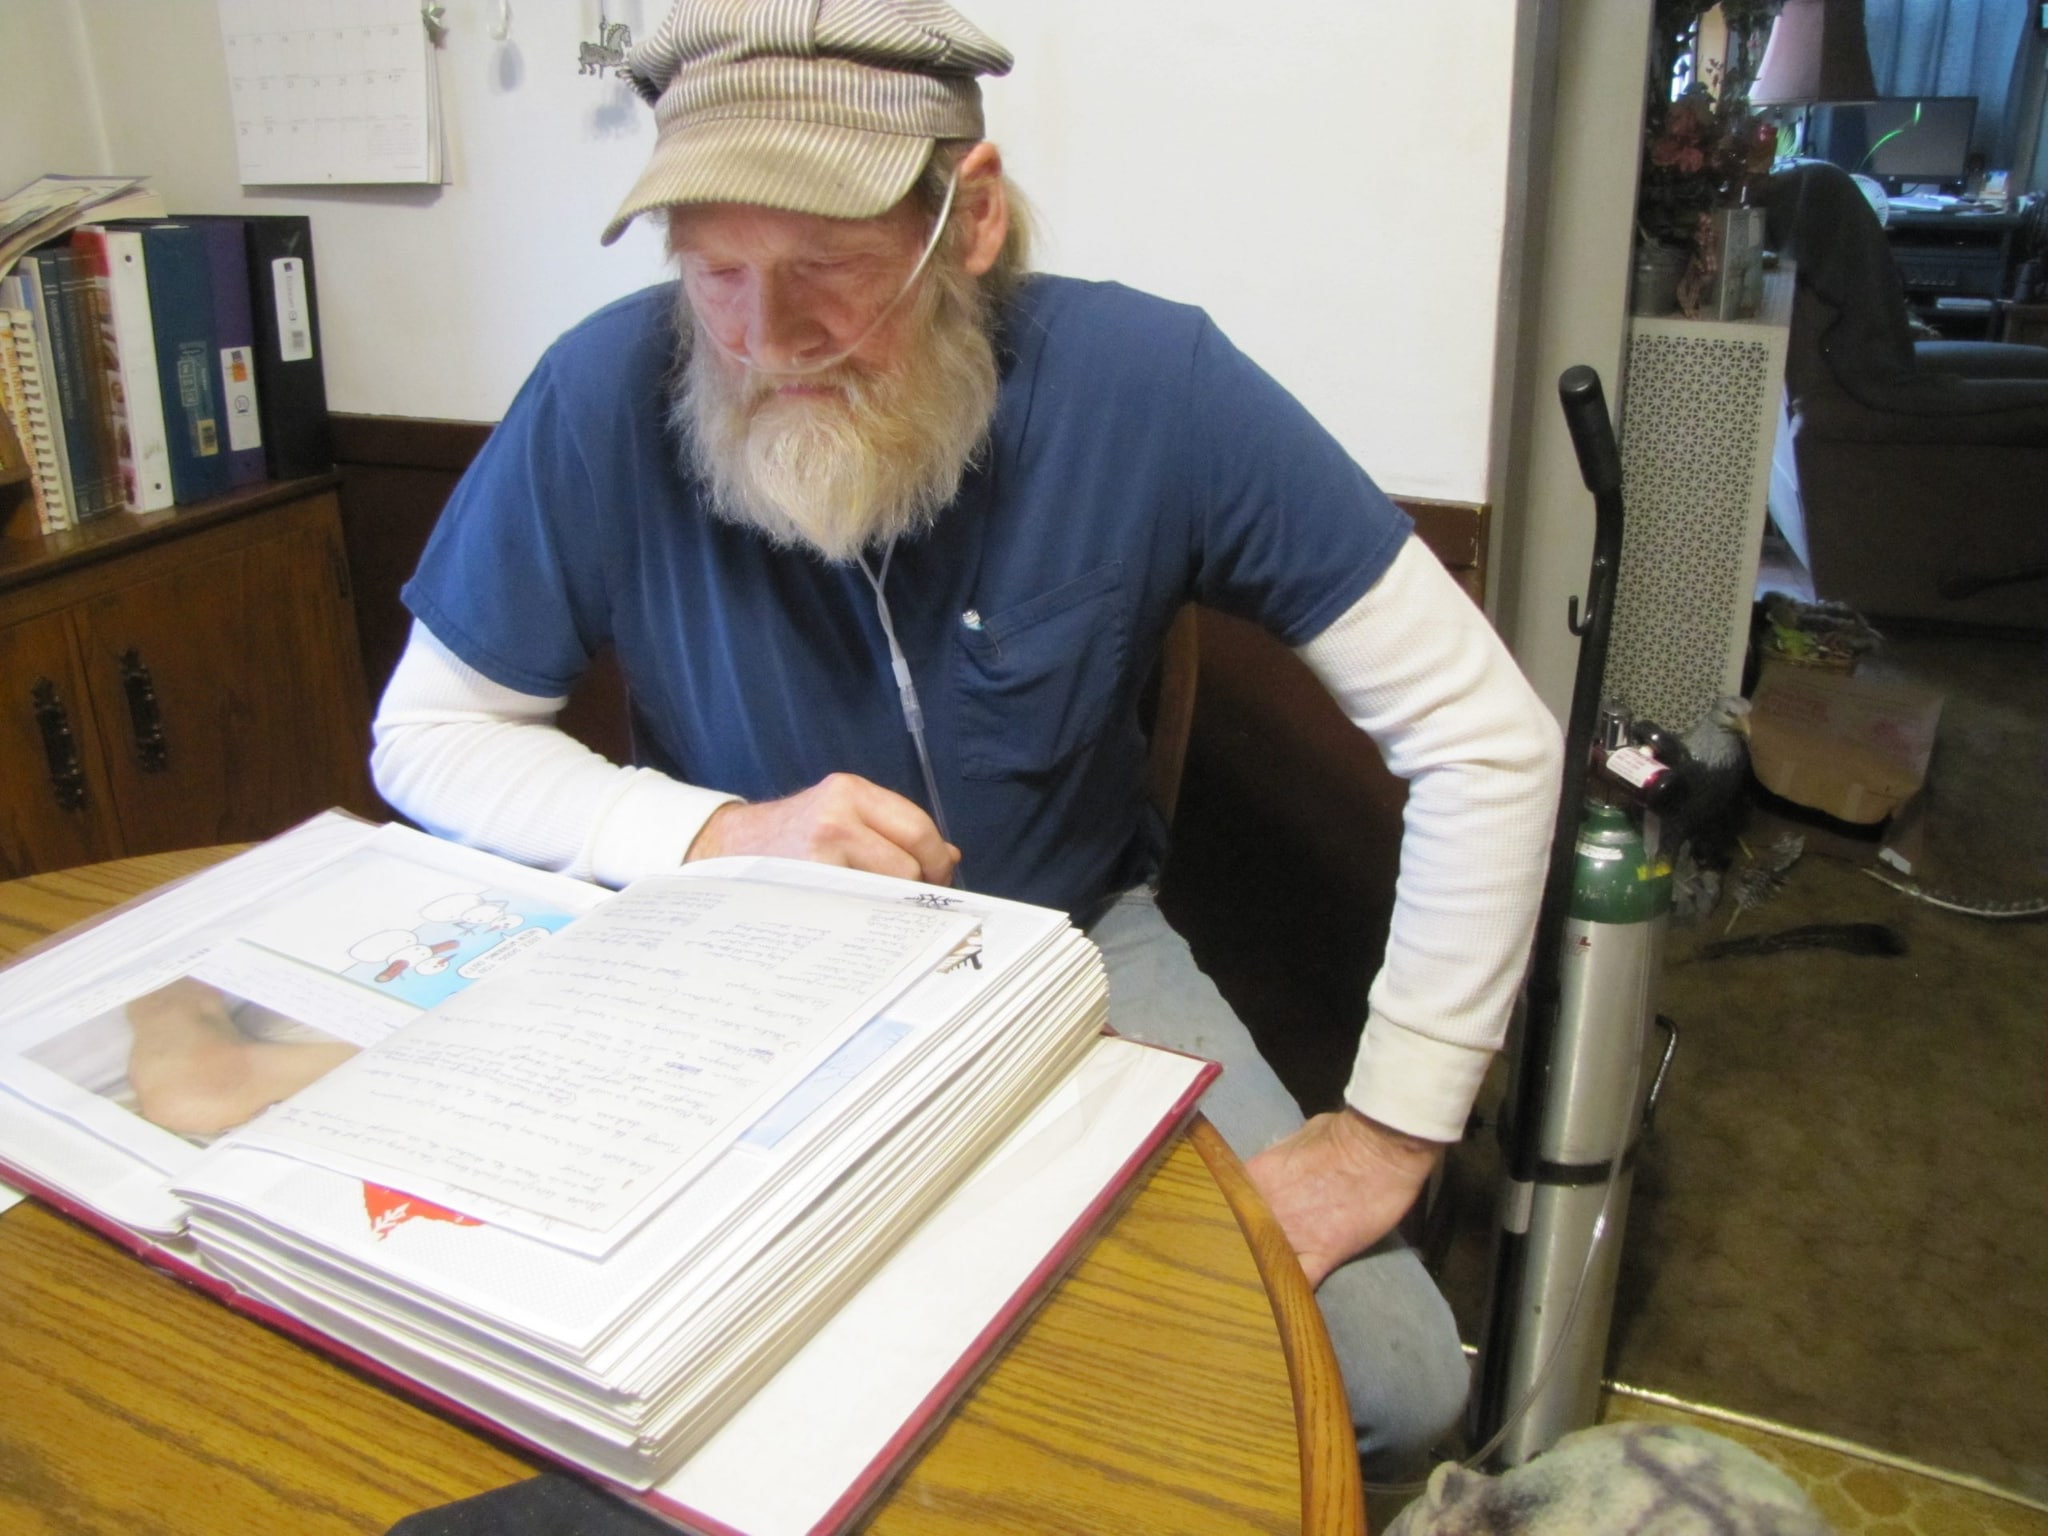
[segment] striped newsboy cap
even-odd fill
[[[627,77],[654,106],[658,140],[649,163],[603,234],[609,245],[635,216],[652,209],[696,202],[739,202],[831,217],[864,218],[882,214],[907,194],[940,139],[980,139],[984,129],[977,75],[1004,75],[1013,64],[1009,52],[940,0],[679,0],[662,27],[626,55]]]

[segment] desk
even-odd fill
[[[1936,211],[1908,209],[1893,204],[1884,229],[1915,316],[1962,339],[1997,339],[1999,312],[2010,287],[2012,242],[2020,221],[2015,213]],[[1967,309],[1943,308],[1943,299],[1975,306]]]
[[[879,1535],[1149,1531],[1363,1533],[1363,1512],[1352,1437],[1336,1367],[1312,1296],[1272,1219],[1213,1130],[1199,1120],[953,1416],[866,1527]],[[537,1469],[525,1459],[208,1300],[65,1219],[26,1203],[0,1220],[0,1527],[11,1533],[370,1533],[416,1510],[516,1481]],[[0,884],[0,956],[233,850],[145,857]]]

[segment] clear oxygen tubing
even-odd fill
[[[738,366],[768,377],[791,378],[813,375],[840,366],[866,343],[912,292],[929,265],[947,226],[958,184],[957,166],[950,174],[940,208],[934,217],[931,232],[917,261],[899,289],[851,343],[836,352],[821,358],[800,363],[772,366],[734,352],[707,326],[700,323],[697,329],[723,357]]]
[[[877,614],[886,642],[891,670],[895,679],[902,715],[912,740],[920,766],[933,820],[944,841],[953,842],[926,742],[922,711],[913,678],[895,631],[883,588],[895,548],[893,538],[884,550],[879,573],[870,566],[865,552],[855,557],[874,593]],[[967,889],[956,870],[954,885]]]
[[[950,173],[943,198],[922,251],[898,290],[851,343],[833,354],[805,362],[774,367],[732,351],[707,325],[697,328],[727,360],[744,369],[769,377],[803,377],[838,367],[862,347],[910,295],[928,267],[946,228],[958,189],[958,166]],[[925,738],[922,710],[910,669],[898,641],[883,588],[894,549],[893,539],[883,553],[880,573],[875,572],[864,553],[855,557],[874,594],[878,616],[888,648],[890,665],[897,687],[902,714],[916,751],[934,823],[945,841],[953,843]],[[954,884],[965,890],[965,884],[956,870]]]
[[[1504,1413],[1499,1427],[1488,1441],[1462,1458],[1458,1464],[1467,1471],[1480,1471],[1543,1391],[1570,1336],[1599,1251],[1606,1242],[1628,1148],[1641,1126],[1641,1110],[1633,1108],[1623,1124],[1620,1140],[1612,1156],[1599,1212],[1595,1220],[1564,1318],[1545,1357],[1522,1396]],[[1427,1488],[1426,1481],[1395,1483],[1364,1483],[1365,1492],[1379,1494],[1419,1494]],[[1635,1107],[1641,1087],[1643,1051],[1634,1054],[1627,1103]]]

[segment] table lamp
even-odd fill
[[[1798,149],[1805,150],[1807,108],[1816,103],[1872,100],[1878,95],[1869,56],[1862,0],[1787,0],[1772,27],[1748,101],[1755,106],[1800,106]]]

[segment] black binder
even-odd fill
[[[244,215],[256,338],[258,407],[269,474],[277,480],[327,472],[334,462],[322,363],[310,219],[302,215]]]

